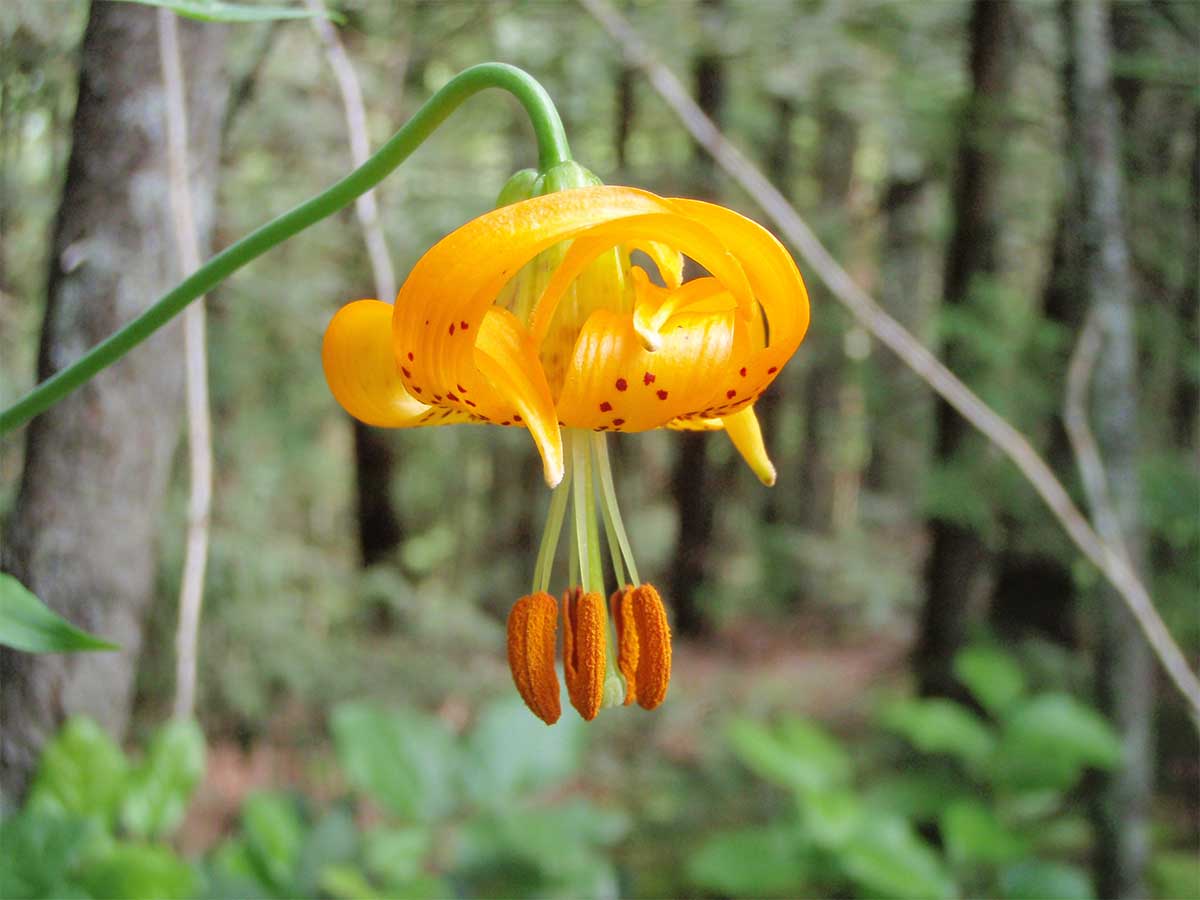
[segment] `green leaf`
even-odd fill
[[[190,866],[166,847],[125,844],[115,846],[110,854],[85,867],[80,876],[81,882],[95,900],[186,900],[196,895],[195,879]]]
[[[339,760],[351,784],[400,817],[432,821],[449,814],[456,801],[455,783],[459,770],[460,751],[449,732],[436,719],[411,709],[388,713],[361,704],[346,704],[334,709],[332,727]]]
[[[863,816],[862,802],[852,790],[834,789],[829,791],[810,792],[798,801],[804,821],[805,828],[815,844],[826,850],[834,851],[846,845],[860,828]]]
[[[383,883],[385,887],[395,892],[422,874],[425,860],[432,846],[432,835],[429,830],[419,827],[405,828],[386,828],[369,832],[365,837],[365,863],[369,872]]]
[[[1074,785],[1086,767],[1110,769],[1119,763],[1121,755],[1120,742],[1110,725],[1098,712],[1065,694],[1043,694],[1016,708],[1005,723],[997,759],[997,780],[1011,787],[1026,790],[1065,790]]]
[[[74,870],[87,858],[106,852],[111,845],[111,840],[97,822],[83,819],[52,817],[25,811],[0,822],[0,896],[9,900],[19,900],[49,897],[62,898],[87,897],[86,892],[70,880]]]
[[[292,797],[279,793],[264,792],[251,795],[244,804],[242,811],[242,826],[245,836],[247,856],[261,882],[271,887],[277,895],[291,895],[293,883],[304,835],[304,824]]]
[[[849,758],[838,742],[824,730],[806,720],[788,719],[775,731],[749,720],[739,719],[730,724],[727,736],[735,754],[753,772],[765,779],[800,792],[813,792],[843,785],[848,782],[851,770]]]
[[[966,708],[949,700],[936,699],[906,699],[894,702],[884,709],[880,719],[884,726],[907,739],[917,749],[930,754],[942,753],[958,758],[972,765],[980,765],[989,759],[994,751],[995,739],[988,727]]]
[[[794,829],[781,824],[763,827],[751,827],[717,833],[709,838],[687,861],[686,871],[689,883],[699,889],[721,895],[739,897],[772,895],[798,896],[809,878],[809,867],[806,863],[802,842]]]
[[[193,720],[170,722],[161,728],[152,739],[144,761],[130,773],[121,807],[121,822],[128,832],[140,838],[156,838],[168,836],[181,823],[193,792],[203,775],[205,764],[205,746],[202,732]]]
[[[914,832],[910,824],[900,819],[882,815],[864,819],[863,827],[839,854],[838,862],[848,878],[861,888],[861,892],[870,896],[924,900],[954,897],[956,888],[936,853]]]
[[[1012,862],[1027,856],[1029,849],[1028,841],[1009,830],[996,816],[993,810],[977,800],[964,799],[955,801],[946,808],[941,818],[940,829],[947,853],[957,864],[979,864],[992,865]]]
[[[92,720],[85,717],[72,717],[64,726],[57,736],[44,748],[28,799],[28,808],[37,813],[67,817],[91,818],[109,828],[114,821],[118,802],[126,781],[127,761],[120,747]]]
[[[1049,897],[1058,900],[1092,900],[1094,894],[1087,874],[1075,866],[1036,860],[1016,864],[1005,869],[1000,875],[1001,896],[1007,900],[1044,900]]]
[[[338,23],[344,22],[343,16],[331,11],[312,11],[303,7],[266,5],[230,2],[226,0],[119,0],[137,4],[168,9],[180,16],[205,22],[248,23],[283,20],[326,18]]]
[[[14,577],[0,572],[0,644],[22,651],[34,653],[68,652],[98,650],[119,650],[118,646],[80,630],[49,608]]]
[[[485,807],[494,808],[509,805],[514,798],[561,783],[575,773],[580,759],[585,723],[577,717],[565,717],[551,729],[535,718],[517,697],[488,706],[468,739],[463,771],[467,787],[474,801]]]
[[[350,811],[344,808],[337,808],[325,814],[306,835],[299,856],[296,874],[292,882],[291,891],[298,896],[317,896],[328,869],[349,865],[358,859],[360,846],[360,832]]]
[[[954,659],[954,671],[959,680],[968,688],[976,699],[994,716],[1001,719],[1025,693],[1026,682],[1023,671],[1011,656],[996,648],[984,647],[971,647],[960,652]]]

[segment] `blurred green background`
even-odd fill
[[[505,615],[527,586],[547,496],[527,434],[472,426],[387,434],[396,540],[365,567],[356,511],[353,431],[326,389],[318,358],[321,335],[336,307],[373,291],[361,231],[348,210],[259,260],[209,296],[209,345],[217,477],[200,648],[197,723],[169,722],[187,490],[186,456],[179,452],[161,527],[161,560],[128,733],[118,742],[80,711],[45,744],[27,795],[0,823],[0,897],[809,897],[1096,897],[1102,783],[1124,765],[1121,729],[1109,723],[1095,688],[1099,576],[1084,563],[1013,468],[982,445],[947,458],[936,450],[933,400],[811,279],[813,331],[761,408],[780,483],[763,489],[720,434],[693,445],[686,464],[704,480],[682,483],[679,434],[619,435],[613,448],[618,488],[642,572],[692,617],[677,636],[671,695],[659,711],[609,710],[587,725],[570,712],[548,730],[515,698],[503,651]],[[970,2],[642,0],[621,5],[659,56],[702,95],[728,135],[760,164],[861,284],[927,342],[955,343],[958,374],[1049,454],[1062,480],[1079,490],[1071,458],[1054,455],[1065,368],[1077,327],[1050,304],[1060,231],[1068,228],[1066,49],[1055,4],[1016,3],[1000,135],[980,149],[997,160],[998,262],[961,304],[940,301],[955,226],[953,194],[972,88]],[[1200,649],[1200,477],[1194,393],[1200,369],[1195,333],[1198,6],[1146,1],[1111,8],[1137,321],[1142,507],[1151,595],[1193,664]],[[584,11],[570,2],[341,0],[339,34],[362,83],[373,147],[460,68],[491,58],[526,67],[558,102],[576,157],[608,182],[718,200],[760,219],[760,213],[698,153],[672,114]],[[86,3],[7,0],[0,9],[1,149],[0,403],[9,404],[33,383],[53,219],[66,166]],[[230,27],[226,66],[233,88],[223,127],[214,246],[221,247],[331,183],[351,167],[340,99],[312,24],[287,20]],[[385,238],[400,276],[439,237],[491,207],[504,179],[536,157],[517,104],[491,96],[460,111],[378,191]],[[1165,682],[1155,685],[1146,886],[1155,897],[1200,896],[1197,740],[1182,703]],[[973,611],[937,692],[921,682],[927,557],[933,520],[951,521],[976,536],[993,562],[983,595],[960,598]],[[0,514],[16,505],[24,446],[0,444]],[[682,578],[684,547],[699,548],[694,578]]]

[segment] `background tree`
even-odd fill
[[[44,656],[0,652],[0,720],[0,772],[6,797],[19,797],[42,744],[70,713],[85,710],[117,737],[125,732],[145,614],[153,592],[157,564],[158,522],[179,430],[182,381],[180,331],[175,325],[29,425],[21,487],[6,530],[4,567],[65,617],[122,645],[120,653]],[[38,359],[38,378],[48,377],[116,329],[179,280],[168,205],[144,200],[166,195],[165,116],[153,10],[124,4],[96,3],[92,9],[83,41],[71,156],[54,236],[46,313]],[[223,28],[188,24],[181,35],[189,82],[190,131],[197,219],[205,235],[213,223],[219,128],[224,103]]]

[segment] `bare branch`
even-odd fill
[[[1158,614],[1144,585],[1119,549],[1101,538],[1073,502],[1064,487],[1024,436],[988,406],[923,345],[850,278],[779,191],[705,116],[672,72],[656,59],[638,33],[606,0],[578,0],[602,26],[633,65],[641,69],[652,86],[677,115],[690,134],[755,201],[835,297],[859,323],[894,353],[1018,466],[1074,543],[1121,595],[1166,672],[1190,706],[1194,720],[1200,721],[1200,684]]]
[[[324,0],[306,0],[308,7],[319,14],[312,19],[312,24],[323,44],[327,60],[333,70],[342,98],[353,164],[357,167],[365,162],[370,152],[365,110],[359,81],[335,28],[325,15]],[[356,214],[363,232],[374,279],[378,299],[388,302],[394,301],[397,292],[396,278],[379,218],[375,190],[369,190],[356,200]],[[398,83],[403,85],[403,78],[398,78]]]
[[[208,551],[213,474],[213,464],[205,340],[206,323],[205,302],[203,296],[184,311],[186,391],[190,477],[186,547],[179,602],[179,618],[176,635],[176,679],[173,709],[175,717],[186,718],[193,716],[196,684],[198,632]],[[158,11],[158,33],[165,97],[170,198],[181,270],[187,274],[201,267],[200,250],[189,182],[186,103],[176,15],[165,8]]]

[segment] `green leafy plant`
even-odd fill
[[[987,715],[950,700],[906,698],[889,701],[878,712],[877,725],[900,740],[894,774],[871,785],[865,767],[834,737],[812,722],[790,717],[770,726],[746,719],[732,721],[726,736],[735,755],[755,775],[792,793],[795,811],[781,822],[712,834],[691,858],[687,873],[694,886],[729,895],[793,895],[799,891],[893,897],[952,897],[962,893],[1013,898],[1046,897],[1081,898],[1093,895],[1088,875],[1068,860],[1079,855],[1089,840],[1087,824],[1072,813],[1067,798],[1089,768],[1110,769],[1120,761],[1120,744],[1099,713],[1065,693],[1031,693],[1022,670],[1010,654],[980,646],[960,653],[954,671]]]

